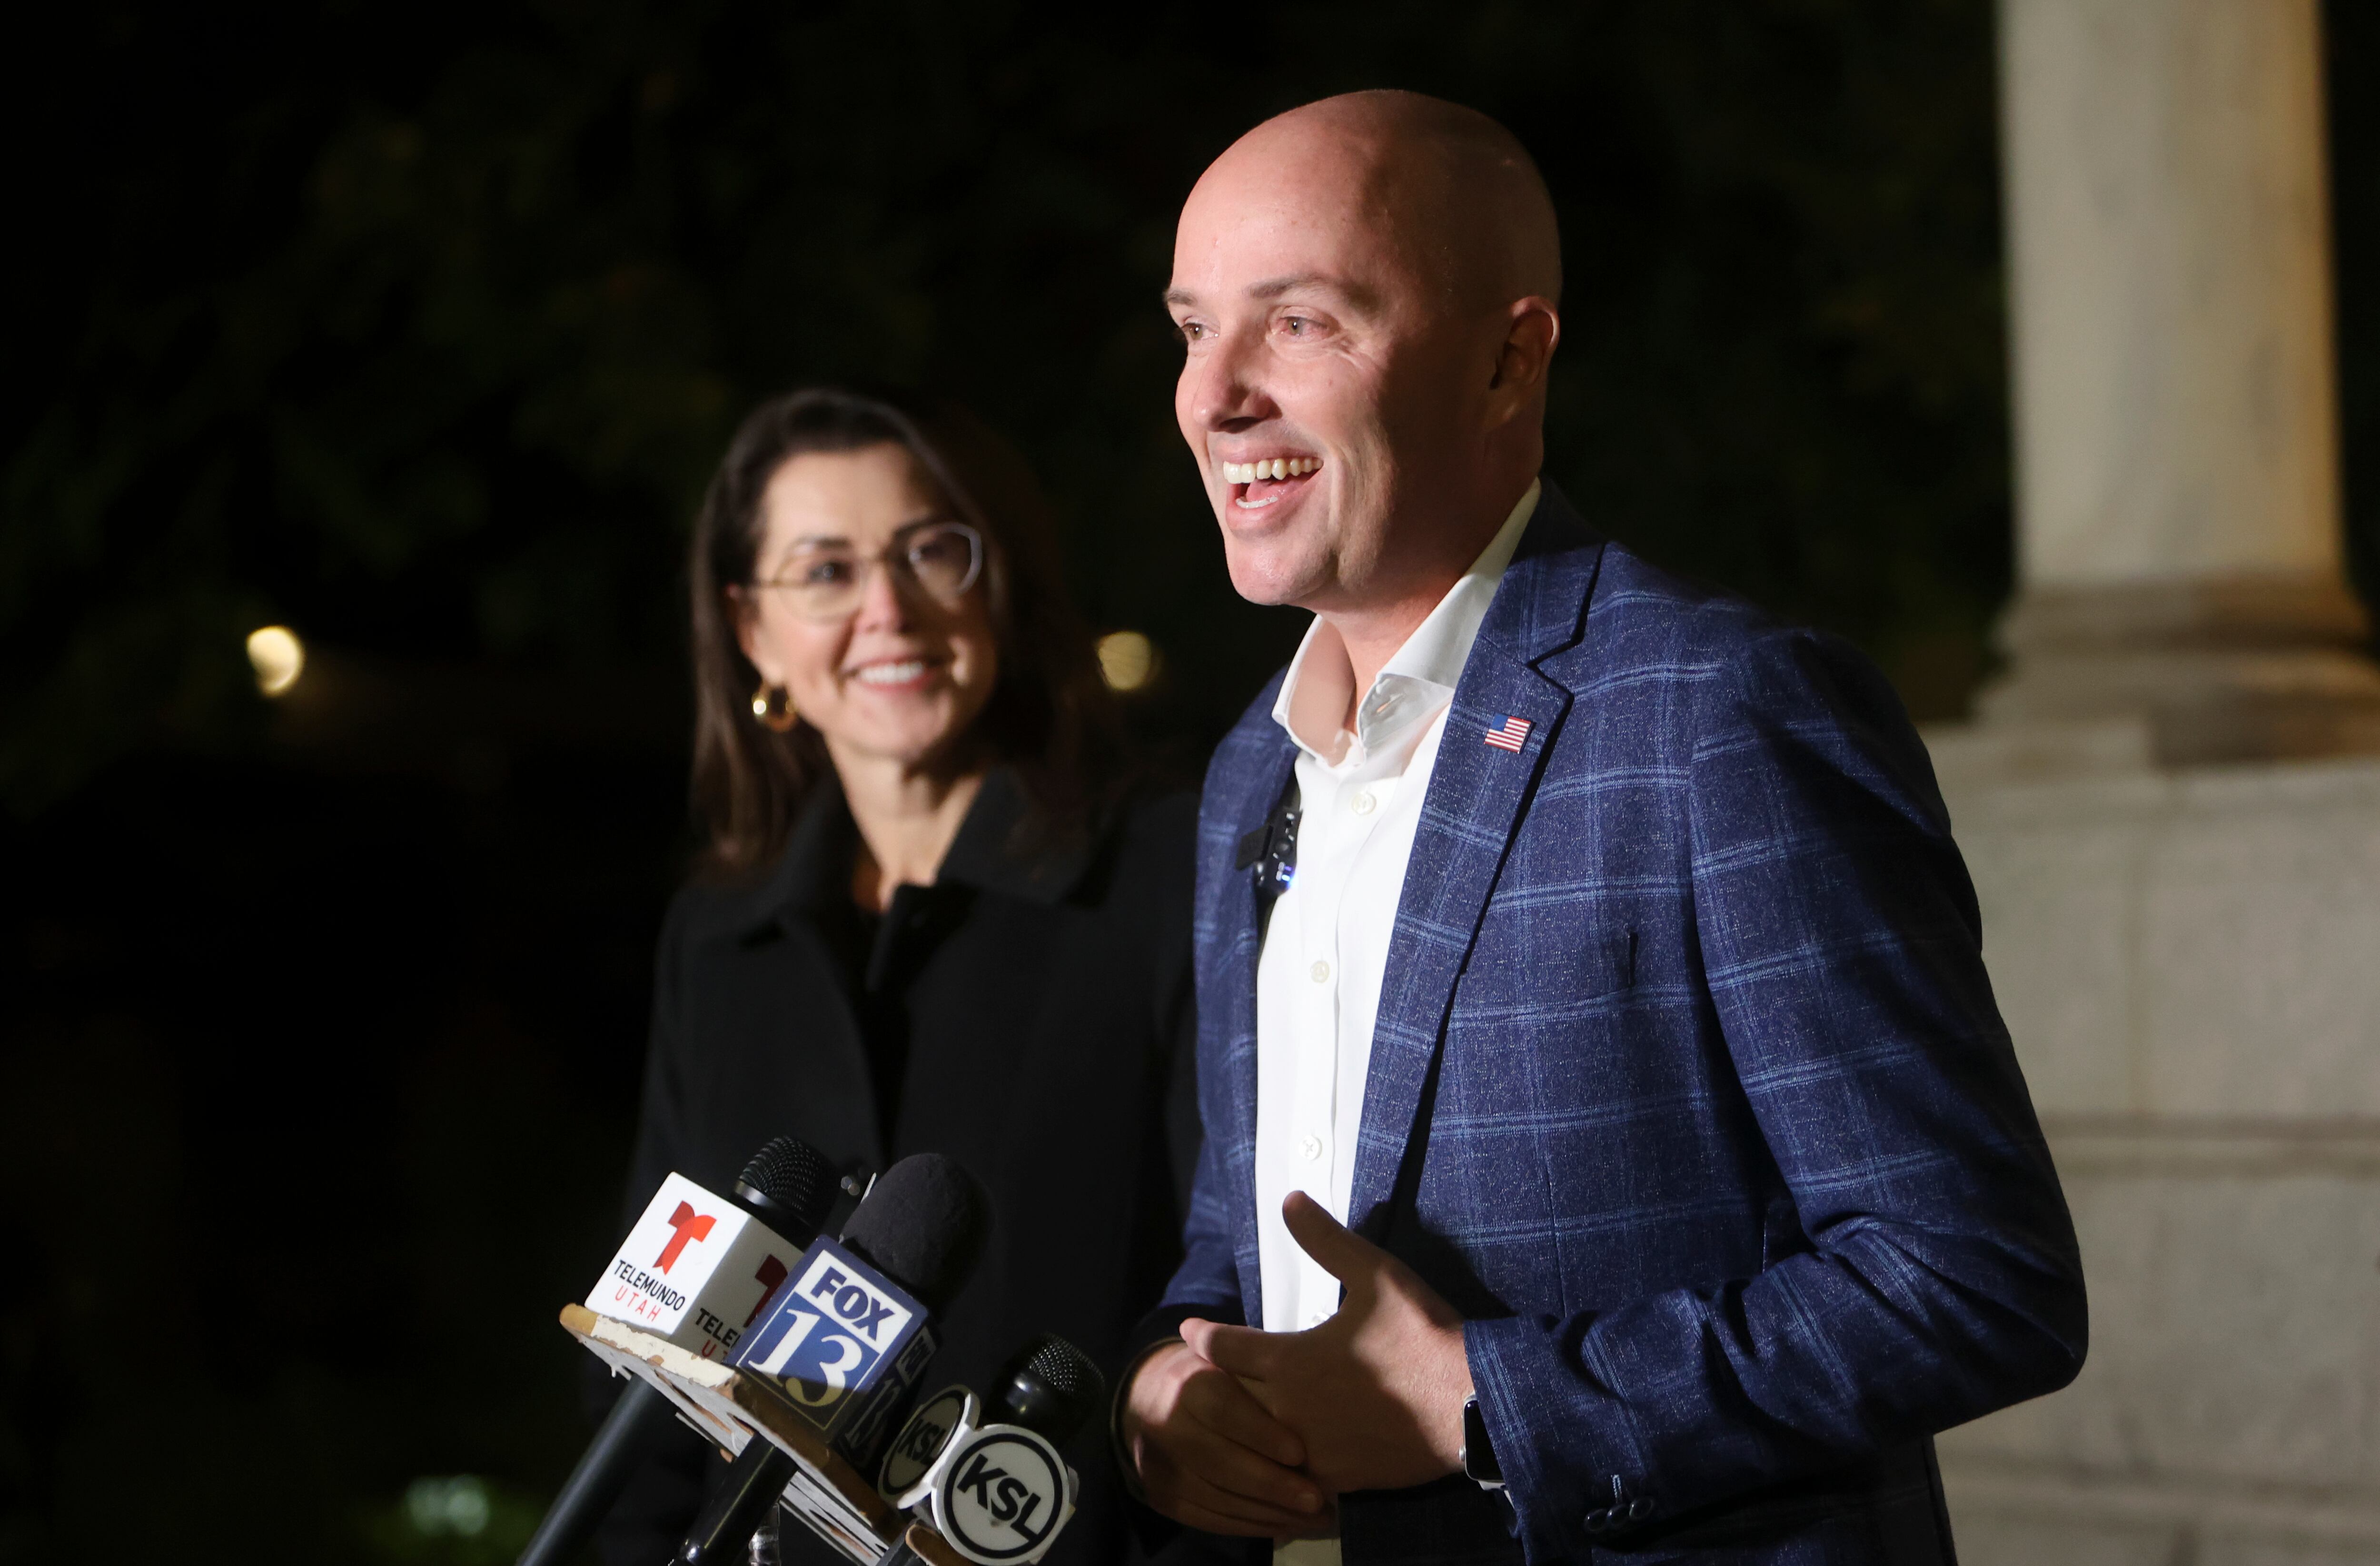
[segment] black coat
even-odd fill
[[[990,1189],[995,1223],[977,1273],[936,1327],[941,1344],[925,1385],[985,1385],[1001,1362],[1034,1332],[1058,1331],[1114,1376],[1133,1323],[1156,1302],[1174,1265],[1196,1141],[1189,943],[1195,800],[1181,795],[1127,808],[1085,843],[1031,853],[1012,844],[1025,801],[1013,775],[996,771],[985,783],[931,888],[904,887],[872,937],[850,905],[856,829],[831,778],[808,801],[778,866],[759,884],[688,887],[673,904],[661,940],[652,1036],[628,1200],[632,1218],[668,1171],[724,1191],[752,1151],[776,1135],[795,1134],[863,1177],[908,1154],[932,1150],[956,1159]],[[697,1507],[707,1458],[690,1439],[642,1478],[607,1524],[602,1554],[618,1566],[665,1562]],[[1123,1511],[1100,1419],[1067,1450],[1084,1482],[1082,1509],[1048,1558],[1053,1562],[1111,1562],[1128,1553]],[[787,1519],[787,1560],[840,1560]]]

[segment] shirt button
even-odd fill
[[[1330,1318],[1328,1313],[1320,1311],[1309,1312],[1305,1319],[1305,1324],[1308,1329],[1318,1327]]]
[[[1302,1156],[1308,1160],[1318,1159],[1323,1149],[1321,1141],[1318,1137],[1309,1135],[1303,1138],[1299,1146]]]
[[[1368,790],[1357,794],[1351,802],[1351,808],[1357,816],[1367,816],[1377,807],[1377,797]]]
[[[1330,965],[1327,961],[1318,960],[1310,967],[1310,977],[1315,983],[1326,983],[1330,976]]]

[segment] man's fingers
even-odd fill
[[[1343,1227],[1318,1202],[1302,1191],[1293,1191],[1282,1202],[1282,1216],[1289,1233],[1304,1251],[1333,1277],[1351,1286],[1369,1280],[1385,1253]]]
[[[1179,1326],[1178,1330],[1184,1344],[1202,1358],[1208,1358],[1206,1346],[1221,1329],[1218,1323],[1194,1317],[1184,1319]]]
[[[1183,1323],[1183,1341],[1203,1358],[1235,1376],[1259,1379],[1267,1379],[1285,1334],[1271,1334],[1247,1328],[1229,1327],[1196,1320]]]
[[[1315,1525],[1313,1517],[1276,1524],[1249,1519],[1205,1508],[1178,1496],[1167,1499],[1159,1509],[1175,1521],[1208,1533],[1233,1536],[1279,1538],[1295,1536]]]
[[[1276,1417],[1231,1371],[1209,1364],[1208,1371],[1185,1381],[1182,1395],[1184,1412],[1218,1439],[1284,1471],[1297,1468],[1306,1461],[1305,1446],[1295,1431]]]
[[[1309,1516],[1324,1505],[1323,1492],[1312,1479],[1209,1426],[1203,1431],[1204,1439],[1177,1454],[1180,1464],[1217,1488],[1269,1509]]]
[[[1310,1484],[1299,1479],[1299,1487],[1305,1491],[1309,1504],[1287,1504],[1276,1494],[1249,1494],[1250,1476],[1244,1471],[1220,1472],[1202,1463],[1194,1469],[1181,1469],[1174,1475],[1177,1497],[1278,1533],[1309,1526],[1326,1507]],[[1278,1491],[1278,1486],[1259,1486]]]
[[[1177,1377],[1172,1394],[1131,1439],[1132,1458],[1160,1511],[1194,1525],[1243,1536],[1280,1537],[1313,1532],[1329,1511],[1327,1498],[1312,1479],[1295,1469],[1305,1451],[1295,1434],[1271,1418],[1235,1377],[1206,1361],[1186,1341],[1179,1362],[1159,1373]]]
[[[1286,1537],[1308,1534],[1329,1525],[1329,1508],[1320,1506],[1308,1510],[1294,1510],[1269,1505],[1211,1484],[1202,1475],[1185,1473],[1176,1475],[1178,1487],[1173,1498],[1176,1506],[1231,1520],[1234,1526],[1218,1531]],[[1192,1523],[1192,1518],[1176,1511],[1178,1520]]]
[[[1219,1329],[1210,1322],[1194,1321],[1184,1325],[1185,1341],[1157,1350],[1141,1364],[1126,1388],[1123,1429],[1127,1456],[1160,1511],[1196,1527],[1240,1536],[1281,1537],[1313,1534],[1329,1523],[1329,1499],[1312,1478],[1295,1470],[1305,1460],[1303,1441],[1264,1410],[1237,1378],[1204,1358],[1190,1340],[1211,1338]]]

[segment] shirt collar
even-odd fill
[[[1493,539],[1382,668],[1359,708],[1352,745],[1341,726],[1354,675],[1337,629],[1318,614],[1299,646],[1274,705],[1272,716],[1304,753],[1330,767],[1355,764],[1360,759],[1376,759],[1418,734],[1420,727],[1451,700],[1485,616],[1542,493],[1542,482],[1534,480]]]
[[[1054,904],[1069,893],[1089,867],[1098,835],[1096,829],[1080,829],[1021,841],[1019,832],[1030,805],[1022,781],[1009,766],[994,766],[987,773],[938,872],[937,885],[959,884],[1043,904]],[[750,929],[762,929],[848,900],[857,833],[837,777],[830,767],[811,787],[777,865],[751,895]]]

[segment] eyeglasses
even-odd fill
[[[784,563],[780,577],[753,582],[752,587],[786,591],[793,612],[802,618],[823,621],[841,619],[856,612],[864,597],[869,567],[880,564],[894,573],[896,589],[905,583],[944,607],[956,607],[979,577],[983,560],[982,538],[973,527],[957,521],[921,524],[898,534],[892,548],[880,555],[865,555],[843,543],[824,542],[797,549]]]

